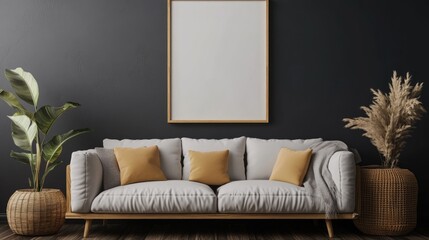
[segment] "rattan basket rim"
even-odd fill
[[[38,192],[39,191],[34,191],[34,189],[17,189],[16,192],[26,192],[41,193],[47,193],[60,192],[60,189],[59,189],[43,188],[42,191]]]
[[[366,170],[378,170],[395,171],[401,171],[406,170],[404,171],[409,171],[409,169],[403,168],[398,167],[392,168],[383,167],[382,165],[364,165],[366,166],[361,166],[361,169]]]

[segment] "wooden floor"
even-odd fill
[[[157,240],[166,239],[170,240],[179,239],[185,239],[189,240],[198,239],[212,239],[243,240],[247,239],[262,240],[266,240],[293,239],[297,240],[314,239],[328,239],[324,222],[322,221],[313,222],[312,220],[198,220],[135,220],[133,221],[110,221],[105,227],[99,222],[95,221],[91,230],[90,239],[142,239]],[[349,239],[354,240],[371,239],[384,240],[393,239],[412,240],[429,239],[429,228],[420,227],[408,236],[398,237],[380,237],[364,235],[354,228],[352,221],[336,220],[334,224],[336,239]],[[0,224],[0,239],[65,239],[69,240],[82,238],[83,230],[83,222],[77,221],[66,223],[57,235],[44,237],[26,237],[14,235],[6,224]]]

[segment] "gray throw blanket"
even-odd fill
[[[340,141],[323,141],[321,142],[315,143],[310,146],[313,152],[312,157],[305,181],[303,183],[306,191],[309,195],[314,196],[321,198],[322,203],[325,207],[325,211],[327,219],[335,218],[338,211],[337,206],[337,199],[336,195],[337,191],[336,186],[333,180],[330,172],[328,168],[329,159],[335,152],[340,151],[345,151],[349,149],[346,144]]]

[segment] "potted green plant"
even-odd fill
[[[22,235],[43,235],[54,234],[60,229],[64,222],[65,206],[65,199],[63,193],[57,189],[48,189],[44,188],[45,181],[48,174],[57,166],[63,162],[59,158],[62,151],[64,143],[70,139],[76,136],[89,131],[89,129],[84,129],[72,130],[62,134],[54,136],[48,140],[47,138],[52,126],[61,115],[68,110],[80,106],[77,103],[69,102],[60,107],[53,107],[49,105],[38,107],[39,90],[37,82],[31,73],[25,71],[21,68],[12,69],[5,69],[5,77],[10,83],[15,93],[16,94],[0,89],[0,98],[16,111],[14,114],[8,117],[12,123],[12,137],[15,144],[21,151],[11,151],[10,156],[23,163],[29,165],[31,172],[31,176],[29,180],[30,189],[25,189],[17,190],[10,198],[7,205],[7,217],[10,228],[14,233]],[[20,99],[30,105],[32,110],[28,110],[19,100]]]
[[[415,125],[416,121],[426,112],[420,100],[423,83],[411,84],[411,77],[409,73],[403,78],[394,72],[389,85],[390,92],[386,94],[379,90],[370,89],[374,95],[372,104],[368,107],[361,107],[365,113],[366,117],[348,118],[343,119],[346,123],[345,128],[364,130],[363,136],[368,137],[379,152],[381,157],[381,166],[369,166],[361,168],[360,217],[354,221],[356,227],[364,233],[378,235],[402,235],[411,231],[415,228],[417,220],[417,196],[418,188],[417,181],[413,173],[406,169],[399,168],[400,154],[405,147],[406,141]]]

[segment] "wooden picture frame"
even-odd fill
[[[168,31],[167,36],[167,67],[168,123],[269,123],[269,117],[269,0],[167,0]]]

